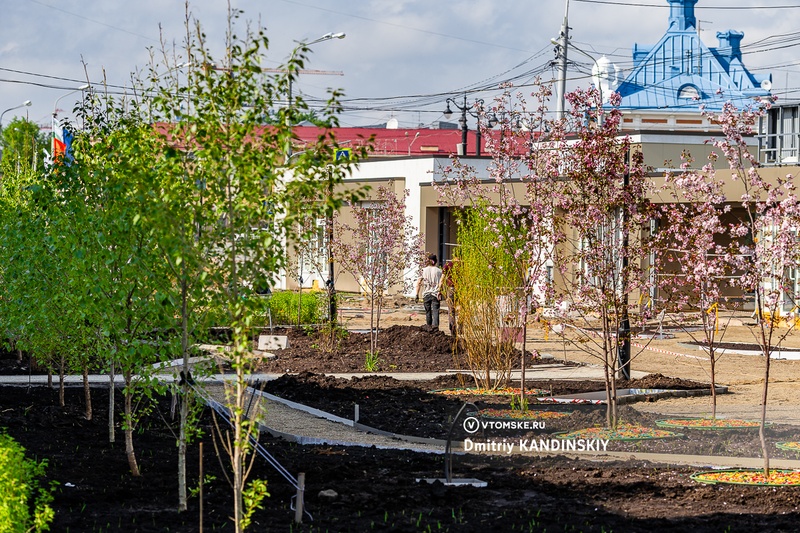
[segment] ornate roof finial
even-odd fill
[[[696,20],[694,12],[694,7],[698,0],[667,0],[670,5],[670,29],[683,30],[688,30],[696,27]]]

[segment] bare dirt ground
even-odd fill
[[[262,434],[261,443],[290,473],[306,472],[306,500],[315,520],[293,526],[289,503],[294,489],[263,461],[256,461],[252,476],[269,480],[270,497],[254,516],[253,531],[494,531],[645,532],[798,531],[800,493],[799,489],[698,484],[689,477],[697,468],[630,460],[614,461],[581,460],[561,455],[486,455],[469,453],[455,457],[454,475],[487,481],[486,489],[419,483],[418,478],[441,478],[444,467],[443,455],[367,447],[301,446]],[[46,481],[55,483],[55,520],[50,531],[161,532],[199,532],[200,499],[192,495],[187,513],[176,513],[176,449],[170,397],[158,397],[152,411],[134,437],[144,476],[135,479],[129,475],[120,435],[116,444],[107,443],[106,394],[104,388],[92,391],[97,408],[94,420],[85,421],[81,389],[67,388],[66,407],[59,406],[56,389],[0,386],[0,426],[27,449],[29,456],[49,460]],[[310,375],[283,379],[273,384],[277,391],[330,409],[341,403],[342,415],[351,412],[353,401],[362,404],[364,420],[376,426],[399,414],[425,421],[423,436],[442,436],[449,414],[462,402],[436,398],[419,384],[394,383],[388,378],[370,378],[341,385],[340,380]],[[679,331],[674,339],[650,342],[646,351],[635,345],[633,369],[698,381],[707,381],[707,364],[698,358],[703,353],[687,344],[692,337]],[[206,531],[230,531],[231,497],[221,462],[214,452],[214,426],[207,408],[199,417],[205,444],[202,452],[205,477],[202,518]],[[621,444],[619,450],[633,453],[643,451],[759,456],[757,438],[750,429],[725,433],[694,434],[668,442]],[[732,393],[719,397],[722,414],[758,410],[762,357],[725,354],[720,361],[719,381],[731,387]],[[795,420],[800,362],[774,361],[770,416],[783,422]],[[684,411],[697,416],[709,411],[708,397],[665,400],[624,406],[623,418],[650,425],[660,413]],[[544,331],[536,322],[529,335],[531,349],[585,363],[597,363],[576,347]],[[383,316],[381,327],[401,324],[417,331],[425,319],[413,302],[399,303]],[[367,327],[367,316],[362,308],[349,304],[341,317],[350,329]],[[200,451],[196,442],[189,450],[189,486],[198,488]],[[776,424],[770,428],[770,440],[797,440],[796,427]],[[602,423],[603,415],[594,408],[575,414],[577,424]],[[753,342],[744,326],[731,326],[724,341]],[[800,339],[788,338],[786,346],[800,346]],[[775,450],[773,457],[793,458]],[[402,431],[415,434],[410,425]],[[641,386],[660,386],[646,381]],[[396,420],[386,428],[396,429]]]
[[[664,329],[674,336],[669,339],[633,338],[631,369],[651,374],[661,374],[671,377],[711,383],[710,364],[703,350],[689,343],[701,341],[702,332],[685,330],[675,326],[673,317],[667,315],[663,323]],[[730,393],[718,396],[717,415],[723,417],[760,418],[764,363],[762,356],[727,353],[720,356],[716,366],[716,383],[729,387]],[[800,425],[800,411],[796,407],[800,402],[800,360],[772,359],[768,397],[768,420]],[[559,360],[602,366],[602,362],[582,348],[581,336],[568,329],[562,337],[557,334],[543,321],[531,321],[528,330],[528,349],[552,355]],[[720,342],[753,344],[757,343],[755,322],[750,312],[720,314]],[[656,403],[637,405],[637,409],[676,416],[708,416],[711,412],[711,399],[704,397],[661,400]],[[409,325],[421,325],[426,322],[422,305],[405,298],[399,298],[392,302],[381,318],[381,327],[389,327],[394,324]],[[341,312],[342,322],[350,329],[364,328],[369,326],[369,312],[358,298],[352,298]],[[781,343],[784,352],[794,348],[800,354],[800,332],[784,327],[779,330],[780,336],[785,336]],[[448,311],[443,305],[440,320],[440,330],[447,333]],[[647,331],[654,332],[658,326],[652,322]],[[634,336],[641,331],[633,330]]]
[[[616,461],[579,460],[561,455],[540,456],[535,454],[499,455],[464,454],[454,457],[454,476],[477,478],[488,483],[487,488],[455,487],[416,481],[421,478],[442,478],[445,458],[440,454],[361,447],[317,445],[301,446],[262,434],[260,444],[292,474],[306,473],[306,503],[313,516],[300,525],[292,524],[291,485],[263,460],[257,459],[250,476],[268,480],[270,496],[253,516],[253,531],[334,532],[394,531],[401,532],[437,531],[466,532],[509,531],[596,533],[621,532],[711,532],[796,531],[800,513],[800,490],[789,488],[702,485],[689,478],[696,468],[632,460]],[[97,413],[91,422],[83,418],[83,390],[68,387],[65,408],[58,405],[58,390],[41,387],[0,387],[0,426],[25,447],[30,457],[48,460],[46,483],[53,482],[55,519],[50,531],[117,533],[231,531],[232,496],[225,480],[225,459],[214,452],[215,429],[208,408],[200,415],[202,453],[196,441],[189,448],[188,478],[193,492],[187,512],[176,512],[176,447],[170,397],[158,397],[150,415],[144,418],[134,438],[142,476],[130,476],[120,433],[115,444],[108,443],[105,388],[92,390]],[[415,409],[417,418],[427,418],[433,409],[410,400],[416,393],[411,389],[390,398],[384,379],[362,381],[359,401],[378,395],[396,411]],[[321,398],[324,391],[308,380],[291,387]],[[199,462],[202,454],[204,477],[202,512],[199,497]],[[735,453],[721,435],[708,435],[699,440],[722,439],[727,453]],[[680,439],[680,446],[698,446],[697,439]],[[756,446],[751,437],[746,443],[752,451]]]

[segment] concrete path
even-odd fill
[[[256,416],[267,431],[274,435],[302,444],[357,446],[408,450],[430,453],[444,453],[445,443],[441,440],[399,436],[381,432],[374,432],[349,420],[290,402],[266,394],[251,405],[257,405],[261,412]],[[621,452],[608,451],[604,452],[571,452],[558,454],[578,458],[596,460],[643,460],[660,463],[704,467],[738,467],[757,468],[761,466],[761,458],[752,458]],[[583,380],[603,378],[602,368],[591,366],[566,366],[555,363],[534,367],[526,373],[530,379],[544,380],[551,379]],[[667,416],[701,416],[696,410],[686,409],[686,399],[675,399],[635,405],[640,411],[661,413]],[[224,392],[223,381],[232,379],[231,375],[217,374],[204,379],[204,389],[211,398],[224,404]],[[800,413],[793,406],[776,406],[770,408],[770,418],[776,422],[800,425]],[[28,376],[0,376],[0,385],[29,386],[47,385],[47,375]],[[757,418],[756,406],[742,408],[720,409],[720,415],[741,418]],[[448,373],[393,373],[381,374],[404,380],[426,380]],[[776,468],[800,468],[800,460],[774,460],[771,465]],[[89,381],[94,385],[108,385],[108,375],[89,375]],[[161,377],[166,381],[176,380],[175,367],[161,369]],[[264,381],[278,378],[282,374],[252,374],[251,379]],[[82,376],[66,376],[65,383],[70,386],[82,385]],[[330,375],[343,378],[360,377],[377,374],[350,373]],[[533,456],[548,456],[548,452],[517,451],[512,453]],[[464,453],[463,442],[453,442],[453,453]],[[118,376],[115,382],[121,384],[123,379]],[[54,376],[54,386],[59,380]]]
[[[533,365],[526,370],[526,379],[537,380],[604,380],[603,367],[591,365],[570,366],[555,362],[547,364]],[[461,370],[453,369],[446,372],[385,372],[369,373],[363,372],[341,373],[331,373],[326,375],[348,379],[355,377],[380,376],[386,376],[401,380],[430,380],[438,377],[455,373],[470,373],[470,370]],[[41,385],[47,383],[47,375],[17,376],[0,376],[0,385]],[[180,361],[174,361],[170,364],[165,362],[159,365],[158,372],[163,380],[170,381],[177,379],[177,373],[180,369]],[[254,373],[249,376],[251,380],[269,381],[281,377],[284,373]],[[93,384],[102,383],[107,384],[109,380],[108,376],[103,374],[89,374],[89,381]],[[65,376],[65,384],[82,384],[82,376],[76,375]],[[219,381],[231,379],[231,374],[213,374],[207,379]],[[644,377],[647,373],[638,371],[632,371],[632,377],[639,378]],[[511,373],[512,379],[520,379],[520,371],[516,370]],[[122,376],[116,376],[115,383],[123,383]],[[53,375],[53,382],[57,383],[58,377]]]
[[[352,421],[287,401],[270,395],[260,398],[260,414],[256,415],[265,429],[271,434],[300,444],[358,446],[407,450],[430,453],[444,453],[446,444],[443,440],[376,434],[358,427]],[[638,460],[661,464],[693,466],[699,468],[759,468],[763,466],[763,459],[755,457],[707,456],[678,454],[617,451],[593,452],[563,452],[525,451],[515,446],[510,454],[503,451],[481,453],[485,455],[507,455],[538,457],[550,455],[559,455],[586,460],[599,461],[617,461]],[[800,460],[771,459],[771,467],[777,468],[800,469]],[[206,387],[209,392],[217,401],[224,402],[222,383]],[[464,451],[464,442],[458,441],[452,443],[453,454],[473,453]]]

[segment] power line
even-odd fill
[[[583,3],[621,6],[630,7],[640,7],[651,8],[668,9],[670,6],[662,4],[649,4],[637,2],[628,2],[620,0],[574,0],[572,1]],[[767,8],[770,9],[800,9],[800,5],[755,6],[695,6],[695,10],[754,10]]]

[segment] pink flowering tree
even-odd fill
[[[558,138],[555,153],[559,160],[561,190],[557,199],[559,227],[563,229],[555,260],[560,276],[557,309],[563,320],[578,332],[580,341],[575,346],[600,362],[604,369],[607,403],[607,424],[614,429],[617,425],[617,374],[626,362],[620,362],[621,349],[630,347],[630,302],[637,302],[636,296],[649,288],[649,270],[644,263],[648,253],[647,231],[650,223],[649,207],[644,200],[648,185],[642,153],[633,151],[629,137],[618,135],[622,116],[618,108],[619,94],[611,95],[611,109],[604,109],[600,93],[594,89],[576,91],[567,95],[571,108],[570,115],[556,131]]]
[[[354,276],[368,296],[370,308],[370,354],[376,356],[378,352],[378,335],[381,313],[387,291],[400,286],[404,292],[410,290],[407,271],[419,268],[423,249],[421,236],[409,217],[405,216],[405,199],[409,193],[406,189],[402,197],[398,197],[390,187],[378,187],[376,199],[367,205],[355,205],[352,210],[353,224],[341,222],[341,215],[337,214],[338,224],[334,224],[333,254],[340,267]]]
[[[546,303],[552,289],[549,276],[555,237],[554,216],[558,169],[549,146],[539,136],[549,127],[546,118],[546,102],[550,95],[549,86],[537,84],[538,90],[532,94],[533,104],[529,104],[525,95],[506,84],[502,94],[493,101],[489,109],[476,105],[481,129],[486,129],[490,117],[497,125],[497,130],[485,132],[486,152],[492,157],[484,174],[457,157],[443,171],[443,180],[436,185],[442,203],[465,209],[480,209],[483,230],[489,233],[489,239],[495,246],[484,254],[484,261],[493,272],[494,279],[516,279],[519,286],[507,288],[512,293],[503,295],[502,302],[513,302],[514,309],[504,309],[504,320],[515,328],[522,328],[521,385],[520,406],[526,407],[525,391],[528,317]],[[470,305],[471,301],[461,301],[460,306]]]
[[[771,357],[791,332],[795,324],[794,320],[788,321],[788,328],[781,328],[781,316],[789,309],[795,309],[797,302],[796,286],[792,275],[800,266],[800,240],[797,235],[800,228],[800,208],[793,175],[788,175],[769,181],[761,176],[756,158],[748,149],[746,139],[752,135],[760,110],[737,111],[731,104],[726,104],[720,114],[708,116],[722,128],[723,136],[713,142],[727,160],[732,177],[743,190],[741,201],[744,213],[739,222],[731,227],[731,235],[739,239],[738,268],[741,274],[737,282],[742,291],[754,294],[758,320],[753,332],[764,359],[764,366],[759,435],[763,454],[765,475],[769,475],[769,450],[765,435]]]
[[[658,288],[663,297],[659,303],[665,309],[677,312],[677,323],[684,325],[688,316],[699,318],[700,330],[684,328],[687,334],[702,344],[708,357],[711,383],[712,419],[716,419],[716,364],[721,354],[718,347],[726,330],[719,325],[717,309],[726,302],[722,292],[727,287],[736,262],[734,248],[729,239],[729,225],[731,206],[724,193],[725,182],[716,173],[714,166],[717,157],[713,153],[702,169],[691,169],[692,160],[686,156],[679,171],[668,171],[661,192],[667,202],[659,207],[658,221],[660,229],[654,237],[654,267],[658,275]]]

